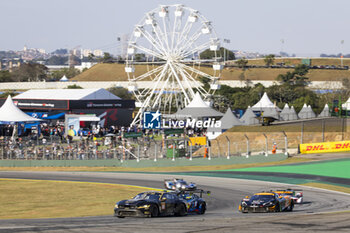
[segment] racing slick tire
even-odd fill
[[[288,211],[291,211],[289,212],[293,211],[294,206],[294,202],[292,201],[290,206],[288,207]]]
[[[275,212],[282,212],[282,211],[280,203],[277,203],[275,208]]]
[[[179,204],[181,205],[176,206],[175,211],[175,216],[185,216],[186,214],[186,208],[184,204]]]
[[[117,216],[117,218],[125,218],[125,216]]]
[[[157,217],[159,214],[159,210],[157,206],[155,205],[151,205],[150,208],[150,217]]]
[[[201,211],[197,212],[197,214],[202,215],[206,212],[206,204],[205,203],[201,203],[199,206],[199,210]]]

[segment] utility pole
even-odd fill
[[[344,40],[341,40],[341,67],[343,67],[343,50]]]
[[[283,63],[284,63],[283,56],[284,44],[285,40],[283,38],[279,41],[281,41],[281,48],[280,55],[282,59],[282,63]],[[281,64],[283,65],[285,64],[283,64]]]
[[[226,61],[227,60],[228,60],[226,56],[226,47],[224,46],[224,65]],[[231,43],[230,42],[230,39],[224,39],[223,42],[224,45],[227,44]]]

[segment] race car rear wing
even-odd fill
[[[192,194],[196,193],[194,194],[199,194],[199,195],[202,199],[203,195],[203,194],[207,194],[209,197],[211,193],[211,191],[206,191],[202,189],[197,189],[192,191],[187,191],[183,190],[185,191],[180,191],[179,194],[190,193],[188,194]]]

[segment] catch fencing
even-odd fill
[[[278,124],[275,131],[271,130],[270,126],[263,126],[264,132],[230,132],[220,135],[218,138],[208,141],[206,145],[192,145],[190,138],[183,135],[170,135],[165,139],[161,133],[150,135],[142,135],[138,137],[125,138],[121,137],[104,137],[94,140],[85,137],[81,138],[77,137],[71,142],[62,137],[56,136],[51,136],[39,138],[35,137],[24,137],[19,139],[13,140],[9,137],[3,137],[0,141],[0,160],[117,160],[121,162],[126,161],[135,161],[148,160],[156,162],[164,160],[169,160],[174,161],[180,158],[185,158],[190,161],[196,158],[205,158],[209,160],[213,158],[249,157],[249,156],[262,155],[268,156],[273,153],[282,153],[286,155],[297,153],[298,144],[307,143],[331,141],[342,141],[350,138],[346,128],[346,120],[333,118],[332,120],[322,119],[318,121],[310,121],[296,122],[283,126],[286,131],[279,131]]]

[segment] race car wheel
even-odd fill
[[[292,201],[288,209],[288,211],[293,211],[294,206],[294,202]]]
[[[186,214],[186,208],[184,204],[181,204],[177,206],[175,211],[175,215],[178,216],[185,216]]]
[[[199,206],[199,211],[196,213],[201,215],[205,213],[206,209],[206,204],[205,203],[201,203]]]
[[[275,212],[281,212],[282,211],[281,208],[280,203],[277,203],[275,208]]]
[[[151,217],[157,217],[159,214],[159,210],[157,206],[153,205],[151,205],[150,208]]]
[[[125,218],[125,216],[117,216],[117,218]]]

